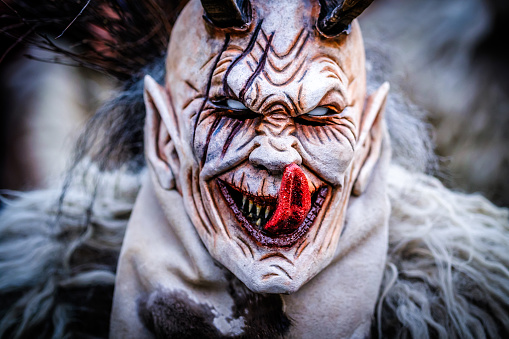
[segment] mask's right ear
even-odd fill
[[[144,98],[146,110],[146,117],[144,134],[145,152],[147,162],[162,188],[168,190],[177,188],[180,192],[180,187],[178,177],[180,169],[180,160],[181,140],[178,125],[178,119],[171,105],[169,96],[165,88],[161,86],[151,77],[147,75],[144,80]]]

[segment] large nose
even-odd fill
[[[276,118],[266,117],[256,128],[258,135],[255,139],[255,143],[258,147],[253,150],[249,157],[250,162],[256,167],[263,168],[274,174],[283,173],[285,167],[292,163],[299,165],[302,163],[302,159],[295,147],[298,140],[291,133],[294,129],[294,125],[287,116],[278,115]]]
[[[282,173],[287,165],[294,163],[298,165],[302,164],[302,159],[300,155],[292,145],[292,140],[284,140],[292,138],[272,138],[265,136],[259,139],[259,146],[251,152],[249,159],[254,166],[263,168],[272,173]]]

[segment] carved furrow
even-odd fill
[[[251,247],[243,238],[239,237],[235,238],[238,239],[241,243],[245,245],[248,250],[250,254],[252,259],[254,259],[254,255],[253,251]]]
[[[353,150],[355,147],[355,136],[349,128],[344,126],[338,126],[338,128],[336,129],[332,129],[332,135],[336,141],[342,143],[344,138],[345,139],[346,139],[350,145]]]
[[[271,41],[274,35],[272,34],[270,37],[266,47],[262,56],[257,66],[257,67],[253,73],[248,79],[246,83],[240,92],[239,97],[241,100],[245,100],[244,99],[246,92],[251,86],[254,80],[263,69],[265,66],[268,51],[270,47],[271,43]]]
[[[309,245],[309,242],[306,240],[304,240],[299,246],[296,250],[295,253],[294,258],[296,259],[300,257],[300,256],[308,245]]]
[[[226,72],[223,82],[223,89],[226,95],[227,94],[229,93],[229,88],[227,82],[227,81],[229,74],[235,65],[246,56],[252,52],[250,51],[254,48],[255,42],[261,29],[261,26],[264,20],[260,20],[255,29],[246,49],[232,62]]]
[[[213,133],[216,129],[219,124],[219,123],[222,118],[223,117],[217,117],[217,115],[214,119],[212,126],[210,127],[208,132],[207,134],[205,146],[202,157],[201,162],[201,164],[202,168],[205,162],[208,151],[208,147],[210,142],[211,137]]]
[[[199,94],[201,95],[198,95],[194,97],[192,97],[185,102],[182,107],[184,108],[182,109],[186,109],[194,100],[200,99],[203,99],[203,95]],[[194,117],[194,115],[190,116],[193,117]]]
[[[260,99],[261,93],[260,86],[256,80],[255,85],[254,94],[255,96],[253,100],[252,101],[251,105],[254,106],[255,106],[257,101]]]
[[[301,30],[290,44],[290,48],[286,51],[280,54],[279,55],[272,46],[271,51],[278,59],[284,59],[289,56],[296,47],[303,34],[305,30],[301,28]],[[303,42],[300,45],[301,47],[298,52],[300,51],[307,40],[309,36],[309,32],[305,38]],[[269,39],[269,38],[265,32],[262,32],[262,37],[265,39],[266,43]]]
[[[194,208],[197,212],[197,215],[201,222],[207,234],[211,235],[211,232],[217,233],[218,231],[213,224],[212,226],[206,214],[204,219],[201,211],[199,206],[203,206],[203,203],[198,204],[197,199],[201,199],[201,195],[199,190],[197,187],[198,183],[192,180],[193,171],[189,171],[187,180],[192,183],[191,186],[191,190],[192,194],[191,197]]]
[[[213,77],[218,76],[227,71],[228,68],[230,63],[233,61],[233,56],[230,57],[224,58],[223,58],[220,62],[216,67],[216,69],[213,74]]]
[[[251,62],[249,61],[250,60],[246,61],[246,63],[248,66],[251,72],[254,72],[255,69]]]
[[[301,83],[308,72],[308,69],[305,69],[304,73],[302,75],[299,79],[298,81],[297,79],[297,83]]]
[[[221,58],[222,55],[226,50],[230,40],[230,36],[228,33],[225,38],[225,41],[221,50],[218,54],[213,67],[212,68],[209,75],[205,94],[203,102],[196,116],[195,120],[193,133],[192,144],[194,144],[196,136],[196,131],[199,121],[200,116],[204,108],[209,96],[212,80],[213,74],[216,67]]]
[[[261,111],[265,103],[276,94],[272,93],[268,95],[263,98],[263,99],[256,108],[257,111]]]
[[[273,52],[269,54],[269,63],[271,67],[275,71],[280,73],[284,73],[284,72],[290,65],[295,64],[295,60],[300,60],[306,56],[306,55],[302,53],[306,45],[309,33],[299,45],[293,45],[288,53],[283,56],[279,56],[273,47],[271,47],[271,52]]]
[[[326,137],[329,142],[333,141],[332,140],[330,136],[329,137],[329,132],[330,128],[326,126],[321,126],[319,127],[322,132],[323,130],[323,133]]]
[[[294,101],[292,97],[285,92],[285,96],[290,103],[292,107],[294,113],[293,116],[297,116],[300,112],[299,108],[297,106]]]
[[[281,271],[291,280],[293,280],[293,279],[286,270],[284,270],[281,266],[277,265],[270,265],[270,267],[273,267],[280,270]]]
[[[196,87],[196,86],[192,84],[189,80],[186,80],[185,83],[187,85],[192,89],[197,92],[199,92],[199,91]]]
[[[242,252],[243,255],[246,256],[246,253],[242,245],[237,241],[236,242],[237,246],[239,247]]]
[[[262,261],[267,260],[271,258],[278,258],[282,259],[286,262],[293,266],[296,265],[284,255],[280,253],[276,252],[274,252],[272,253],[265,254],[260,257],[259,261]]]
[[[294,80],[301,70],[302,70],[305,63],[305,59],[303,59],[298,66],[295,71],[291,73],[288,77],[279,82],[275,81],[269,74],[270,73],[265,70],[263,70],[263,74],[266,80],[272,85],[278,87],[285,86],[289,84],[290,82]],[[278,76],[281,76],[281,74],[277,73]]]
[[[235,120],[231,131],[224,145],[222,150],[221,157],[225,157],[224,156],[230,145],[233,139],[238,132],[239,132],[243,125],[245,121],[243,120]]]

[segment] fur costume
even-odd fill
[[[149,73],[159,80],[165,75],[160,58],[170,26],[163,28],[157,26],[153,13],[169,13],[151,10],[147,15],[136,16],[140,9],[134,1],[104,1],[100,3],[115,12],[99,11],[99,4],[90,15],[76,16],[77,35],[88,53],[82,55],[69,52],[45,39],[36,41],[39,46],[62,53],[90,67],[104,70],[124,81],[124,90],[95,116],[80,141],[75,163],[61,189],[20,194],[11,193],[19,199],[4,200],[7,206],[0,214],[0,337],[28,338],[34,336],[51,338],[74,337],[107,337],[117,261],[125,230],[143,176],[148,175],[143,169],[142,127],[144,118],[141,75]],[[494,206],[482,197],[456,193],[444,188],[436,178],[420,173],[430,169],[430,143],[426,135],[426,127],[414,113],[413,107],[396,93],[388,102],[387,123],[393,144],[394,156],[388,177],[391,206],[388,258],[371,331],[372,337],[459,338],[494,338],[507,336],[509,332],[509,251],[509,230],[508,211]],[[374,51],[370,61],[370,86],[375,86],[384,72],[382,57]],[[63,1],[65,13],[75,13],[68,22],[83,8]],[[96,25],[105,19],[108,24],[103,31],[90,30],[88,24]],[[143,31],[126,38],[125,27],[136,27]],[[114,52],[114,40],[125,42],[124,49]],[[136,59],[136,52],[150,50],[145,60]],[[28,13],[35,13],[28,1],[19,3]],[[46,6],[48,17],[55,17],[56,11],[52,6]],[[109,36],[106,44],[96,45],[106,32]],[[125,58],[120,62],[108,52],[120,56],[126,50]],[[148,1],[141,6],[151,6],[159,2]],[[130,50],[132,41],[137,49]]]
[[[448,190],[436,179],[426,175],[411,172],[397,165],[392,165],[389,177],[389,191],[392,208],[390,223],[390,247],[382,286],[371,333],[373,337],[422,338],[504,338],[509,332],[509,315],[506,310],[509,303],[509,211],[494,206],[481,196],[461,194]],[[49,338],[74,337],[107,337],[116,263],[125,229],[139,186],[141,174],[135,175],[120,171],[102,175],[99,186],[94,183],[97,173],[89,172],[83,179],[70,186],[58,217],[59,190],[41,191],[18,195],[18,199],[7,202],[9,206],[2,212],[0,224],[0,289],[2,297],[0,336],[6,338],[45,337]]]

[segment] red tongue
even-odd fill
[[[277,235],[290,233],[296,230],[305,219],[311,207],[311,198],[306,177],[298,165],[294,164],[290,164],[285,167],[281,185],[278,195],[278,202],[276,210],[271,218],[262,229],[267,232]]]

